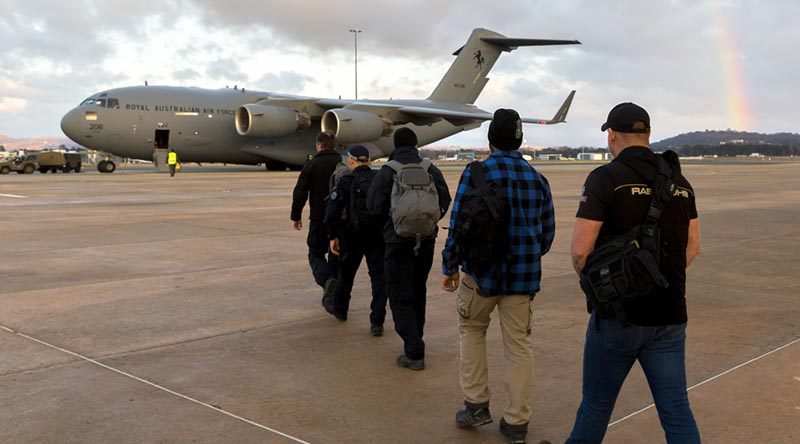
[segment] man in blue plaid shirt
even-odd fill
[[[492,422],[489,410],[488,374],[485,338],[492,310],[497,307],[500,319],[506,362],[506,385],[509,403],[500,422],[500,431],[509,438],[509,443],[525,443],[531,412],[529,403],[533,382],[532,348],[530,341],[533,296],[540,290],[541,258],[549,249],[554,238],[555,226],[552,198],[547,180],[524,160],[518,150],[522,140],[521,120],[517,112],[509,109],[500,109],[495,112],[488,134],[492,154],[480,166],[485,182],[494,186],[494,194],[501,199],[505,208],[507,228],[503,258],[486,268],[469,264],[461,253],[456,234],[456,225],[466,197],[476,194],[475,178],[471,179],[470,168],[465,169],[461,177],[452,210],[449,233],[443,253],[443,290],[452,292],[458,289],[458,305],[461,357],[460,380],[465,399],[465,408],[455,415],[458,427],[471,428]],[[459,287],[459,265],[464,272],[463,284]]]

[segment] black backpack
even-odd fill
[[[367,210],[367,194],[376,173],[373,169],[356,174],[353,174],[353,179],[350,192],[350,207],[348,213],[348,217],[351,227],[357,232],[364,232],[375,228],[377,224],[377,217]]]
[[[657,154],[658,170],[653,187],[651,203],[644,222],[634,228],[627,234],[613,237],[603,243],[590,254],[580,275],[580,283],[589,303],[598,315],[596,319],[617,317],[623,326],[630,325],[622,303],[648,296],[655,287],[667,288],[668,283],[659,269],[660,247],[660,232],[659,221],[664,208],[671,202],[675,189],[672,166],[661,156]]]
[[[455,225],[455,239],[460,257],[464,260],[471,271],[479,273],[485,272],[494,264],[504,259],[508,250],[507,215],[504,203],[489,186],[484,178],[480,162],[475,161],[469,165],[471,180],[475,187],[475,193],[465,197],[461,203]]]

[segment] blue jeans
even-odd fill
[[[604,319],[599,321],[599,331],[595,327],[595,318],[592,314],[586,336],[583,370],[583,397],[572,432],[566,443],[599,443],[603,440],[619,391],[634,362],[638,360],[648,381],[668,444],[700,443],[699,431],[690,408],[686,387],[685,354],[686,324],[658,326],[630,326],[624,329],[616,319]]]

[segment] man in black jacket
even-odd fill
[[[325,201],[330,191],[329,187],[331,175],[336,167],[341,161],[341,155],[335,151],[335,139],[332,133],[322,132],[317,135],[316,142],[317,154],[303,166],[294,189],[291,213],[291,219],[296,230],[302,230],[301,214],[307,199],[310,207],[309,228],[307,240],[309,261],[315,281],[324,289],[323,299],[331,297],[336,285],[336,258],[329,254],[327,233],[323,223],[325,208]]]
[[[372,290],[372,298],[370,318],[371,327],[369,332],[374,336],[382,336],[385,318],[387,298],[383,267],[385,247],[382,232],[383,220],[368,213],[366,206],[367,193],[376,174],[369,166],[370,158],[368,149],[361,145],[354,145],[348,152],[347,164],[351,173],[341,177],[335,185],[327,202],[324,222],[331,240],[331,252],[340,257],[340,267],[338,281],[332,299],[323,302],[325,309],[341,321],[346,321],[354,279],[363,258],[366,259]]]
[[[422,238],[417,249],[417,240],[402,237],[397,234],[392,219],[389,215],[392,191],[396,173],[390,166],[383,166],[374,179],[367,198],[367,206],[370,212],[385,219],[383,233],[386,244],[384,267],[388,295],[396,330],[404,342],[404,354],[397,357],[397,365],[415,370],[424,370],[424,357],[425,345],[422,338],[425,320],[426,296],[426,283],[433,261],[434,245],[438,227],[429,236]],[[395,149],[392,159],[402,164],[417,164],[423,161],[416,146],[418,142],[416,135],[411,129],[401,128],[395,132],[394,139]],[[438,194],[440,218],[446,213],[451,201],[448,187],[440,170],[433,165],[427,171],[432,177]]]

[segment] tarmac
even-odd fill
[[[493,423],[473,432],[456,429],[453,415],[462,403],[458,381],[458,340],[454,295],[441,291],[439,250],[429,280],[426,369],[418,373],[396,367],[394,360],[403,347],[389,320],[383,338],[369,336],[369,290],[366,272],[358,273],[348,322],[338,322],[320,307],[321,289],[313,283],[307,261],[306,231],[294,231],[288,215],[296,172],[276,173],[244,168],[186,168],[174,177],[139,169],[107,175],[96,173],[0,176],[0,424],[0,443],[503,443],[497,427],[506,398],[499,327],[492,324],[488,337]],[[800,243],[800,162],[704,163],[686,164],[683,171],[695,188],[701,220],[702,253],[688,271],[687,373],[692,408],[706,443],[800,443],[800,311],[798,307]],[[582,181],[593,166],[535,164],[549,179],[555,198],[557,233],[552,251],[545,257],[542,290],[536,298],[533,336],[535,376],[529,441],[563,442],[571,428],[580,399],[583,338],[588,324],[584,299],[570,265],[569,242]],[[638,365],[632,371],[617,402],[606,443],[665,442],[646,382]],[[460,168],[446,168],[446,177],[454,193]]]

